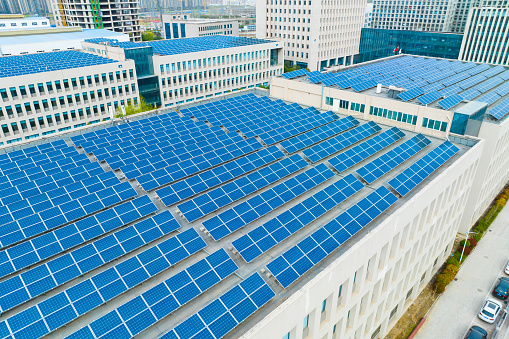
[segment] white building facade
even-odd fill
[[[470,10],[459,56],[459,60],[466,61],[479,62],[502,65],[509,65],[509,31],[507,27],[509,20],[509,9],[506,7],[475,7]]]
[[[87,29],[102,28],[130,35],[131,41],[141,41],[141,34],[139,16],[139,0],[133,0],[124,1],[120,0],[103,0],[99,1],[77,0],[52,0],[52,9],[55,20],[59,26],[78,26]]]
[[[167,14],[169,15],[163,15],[163,19],[164,37],[167,39],[173,39],[189,37],[196,37],[218,35],[239,36],[239,25],[238,20],[220,19],[202,19],[186,18],[188,16]]]
[[[354,57],[359,53],[360,35],[364,22],[366,1],[362,0],[354,0],[346,2],[335,0],[324,1],[306,0],[257,0],[257,13],[256,17],[257,37],[261,39],[278,39],[284,43],[285,51],[285,59],[293,65],[307,68],[312,71],[335,65],[348,65],[353,63]]]
[[[0,31],[17,30],[39,29],[44,28],[50,28],[50,22],[48,18],[42,17],[30,17],[28,18],[22,18],[4,19],[0,18]]]
[[[131,59],[126,61],[102,64],[15,76],[0,79],[0,145],[14,144],[26,140],[36,139],[62,132],[74,130],[92,123],[97,123],[110,118],[109,106],[115,109],[121,105],[137,102],[139,98],[134,63]],[[20,58],[22,63],[24,56],[2,58]]]

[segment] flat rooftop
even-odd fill
[[[322,73],[318,72],[306,72],[302,71],[293,78],[290,72],[285,76],[295,80],[317,84],[323,84],[327,86],[360,93],[372,96],[379,96],[450,111],[454,111],[470,101],[480,101],[488,104],[487,117],[492,120],[501,120],[509,111],[509,68],[502,66],[497,66],[428,57],[404,55],[395,56],[346,67],[338,71]],[[392,86],[403,93],[393,98],[388,96],[388,86]],[[377,83],[385,86],[381,93],[376,93]]]
[[[59,51],[36,54],[28,54],[16,56],[4,56],[0,57],[0,78],[5,78],[30,74],[34,74],[53,71],[99,65],[118,62],[118,61],[91,54],[79,51]]]
[[[127,49],[150,46],[152,47],[155,54],[164,55],[175,55],[212,50],[223,49],[245,46],[269,43],[273,41],[251,38],[216,35],[215,36],[211,36],[165,40],[150,41],[137,43],[129,42],[121,42],[105,39],[92,39],[86,40],[86,42],[95,43],[108,43],[112,46],[115,46]]]
[[[453,145],[443,140],[384,125],[352,118],[266,97],[239,93],[216,99],[204,104],[181,107],[178,113],[174,111],[73,137],[67,143],[60,140],[0,156],[3,171],[0,180],[5,193],[7,177],[17,178],[21,176],[14,163],[26,164],[25,155],[37,158],[37,152],[50,153],[49,148],[66,149],[66,154],[78,153],[85,163],[99,164],[105,173],[131,185],[136,191],[135,199],[149,199],[157,208],[138,219],[96,234],[73,247],[32,265],[37,268],[46,265],[53,267],[53,261],[78,249],[83,256],[86,247],[105,248],[106,238],[125,239],[131,226],[159,216],[178,222],[179,228],[156,236],[144,244],[132,242],[126,253],[105,264],[96,264],[77,278],[61,284],[41,295],[13,307],[0,299],[4,320],[8,323],[12,331],[22,331],[29,324],[36,324],[41,315],[32,313],[38,308],[50,324],[38,328],[38,333],[60,338],[79,331],[75,337],[86,338],[103,334],[126,333],[143,338],[157,338],[171,330],[254,273],[259,273],[278,257],[373,193],[389,189],[397,198],[361,230],[286,286],[276,279],[263,276],[263,281],[275,294],[266,304],[250,311],[250,317],[240,321],[223,337],[235,338],[243,334],[362,238],[467,152],[475,142],[467,138]],[[122,275],[120,267],[137,260],[157,257],[155,247],[162,251],[169,240],[177,236],[181,242],[188,233],[198,234],[203,245],[166,269],[150,274],[107,303],[90,299],[94,310],[59,317],[56,326],[50,314],[70,302],[77,303],[73,286],[83,286],[91,278],[97,286],[99,276],[109,280],[106,273],[114,268]],[[344,193],[345,197],[309,223],[254,258],[247,259],[247,254],[233,254],[233,246],[238,250],[237,240],[248,235],[253,239],[260,227],[270,224],[273,219],[296,209],[298,205],[307,206],[312,196],[317,202],[332,187],[353,179],[358,183],[356,192]],[[141,322],[139,317],[149,308],[156,314],[162,310],[151,304],[149,296],[169,284],[184,270],[196,271],[205,258],[224,250],[235,269],[216,282],[199,292],[188,290],[183,303],[175,292],[179,305],[168,315],[163,315],[157,320],[151,316]],[[430,152],[448,143],[456,153],[409,192],[401,196],[391,187],[392,180]],[[417,139],[423,141],[419,151],[377,180],[365,182],[359,170],[378,158],[389,157]],[[241,208],[254,209],[258,216],[244,217],[226,227],[239,227],[226,233],[216,233],[210,221],[234,212],[240,215]],[[264,199],[272,192],[282,198],[284,204],[256,210],[254,202]],[[0,290],[11,289],[13,279],[21,272],[28,277],[33,268],[24,268],[0,278]],[[360,151],[373,144],[381,145],[368,152],[372,156],[355,160],[345,168],[341,166],[341,157],[354,158]],[[15,244],[4,246],[12,257],[17,247],[29,253],[22,240]],[[50,231],[44,237],[34,236],[27,238],[32,244],[48,242]],[[153,273],[154,266],[147,264],[141,268]],[[129,316],[121,306],[129,302]],[[61,301],[62,292],[73,301]],[[0,244],[10,241],[0,234]],[[293,190],[300,182],[306,189]],[[64,228],[66,223],[54,227],[57,231]],[[213,197],[214,208],[205,197]],[[128,275],[120,280],[129,285]],[[193,202],[199,210],[189,209]],[[10,206],[6,197],[1,204]],[[53,305],[51,311],[47,311],[46,304]],[[203,158],[214,165],[204,165]],[[0,321],[0,331],[4,328],[4,322]],[[290,189],[296,196],[287,196]]]
[[[84,29],[79,32],[52,32],[53,28],[48,28],[40,33],[6,36],[0,36],[0,46],[18,45],[38,43],[48,43],[55,42],[55,43],[73,40],[78,40],[83,41],[87,39],[98,38],[121,39],[124,37],[129,38],[126,34],[120,33],[104,29]],[[40,26],[36,28],[40,30]],[[62,28],[55,28],[58,30]]]

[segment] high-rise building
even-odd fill
[[[173,39],[189,37],[194,37],[218,35],[222,35],[239,36],[239,22],[235,19],[211,19],[191,18],[187,15],[167,14],[169,15],[163,15],[163,21],[164,39]]]
[[[59,26],[79,26],[86,29],[95,28],[102,28],[122,33],[129,34],[131,41],[141,41],[141,33],[138,13],[139,9],[139,0],[71,0],[52,0],[52,8],[55,20]]]
[[[466,61],[481,62],[493,64],[505,65],[509,65],[509,31],[507,27],[509,20],[509,9],[506,7],[477,7],[471,9],[466,26],[459,56],[459,60]]]
[[[256,25],[258,38],[277,39],[285,43],[285,57],[292,65],[313,70],[320,70],[331,65],[348,65],[352,63],[359,50],[360,32],[364,23],[366,0],[353,0],[348,2],[337,0],[324,1],[312,0],[257,0],[257,6]]]
[[[51,7],[48,0],[0,0],[0,13],[5,14],[21,14],[25,15],[29,14],[48,15],[51,11]]]
[[[457,2],[453,20],[453,24],[451,30],[453,32],[460,33],[464,32],[467,19],[470,8],[475,7],[481,5],[482,1],[480,0],[457,0]]]

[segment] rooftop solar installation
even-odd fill
[[[0,155],[0,313],[7,312],[0,321],[0,334],[14,338],[36,338],[50,334],[73,338],[152,337],[161,322],[167,322],[164,337],[181,338],[187,335],[211,335],[217,339],[233,332],[253,314],[277,307],[279,301],[273,302],[284,288],[288,289],[346,242],[359,235],[361,228],[376,227],[376,219],[391,208],[398,198],[388,190],[389,185],[403,197],[403,188],[415,189],[422,181],[401,179],[411,168],[421,179],[421,170],[414,171],[424,160],[415,161],[422,150],[433,145],[435,157],[424,161],[431,166],[447,163],[455,145],[440,153],[435,152],[444,141],[400,129],[299,105],[252,94],[244,94],[166,113],[73,136],[70,141],[59,140]],[[363,84],[367,73],[349,72],[356,84]],[[422,75],[415,72],[409,76],[398,74],[402,80],[416,82]],[[256,271],[265,266],[274,276],[260,275]]]
[[[77,51],[56,51],[56,52],[33,54],[29,54],[17,56],[4,56],[0,58],[0,78],[2,78],[32,74],[76,68],[99,65],[119,62],[114,60],[88,53]]]
[[[506,116],[509,112],[509,97],[498,104],[493,108],[489,110],[488,114],[492,117],[497,120],[499,120]]]

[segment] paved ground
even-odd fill
[[[489,231],[479,243],[478,246],[466,261],[456,277],[457,281],[452,282],[427,315],[427,320],[415,338],[420,339],[456,339],[463,338],[471,325],[478,325],[489,331],[489,338],[495,327],[478,319],[477,314],[484,300],[488,297],[498,276],[503,276],[505,265],[509,257],[509,207],[506,206],[491,226]],[[509,339],[507,328],[507,319],[503,331],[499,334],[498,339]]]

